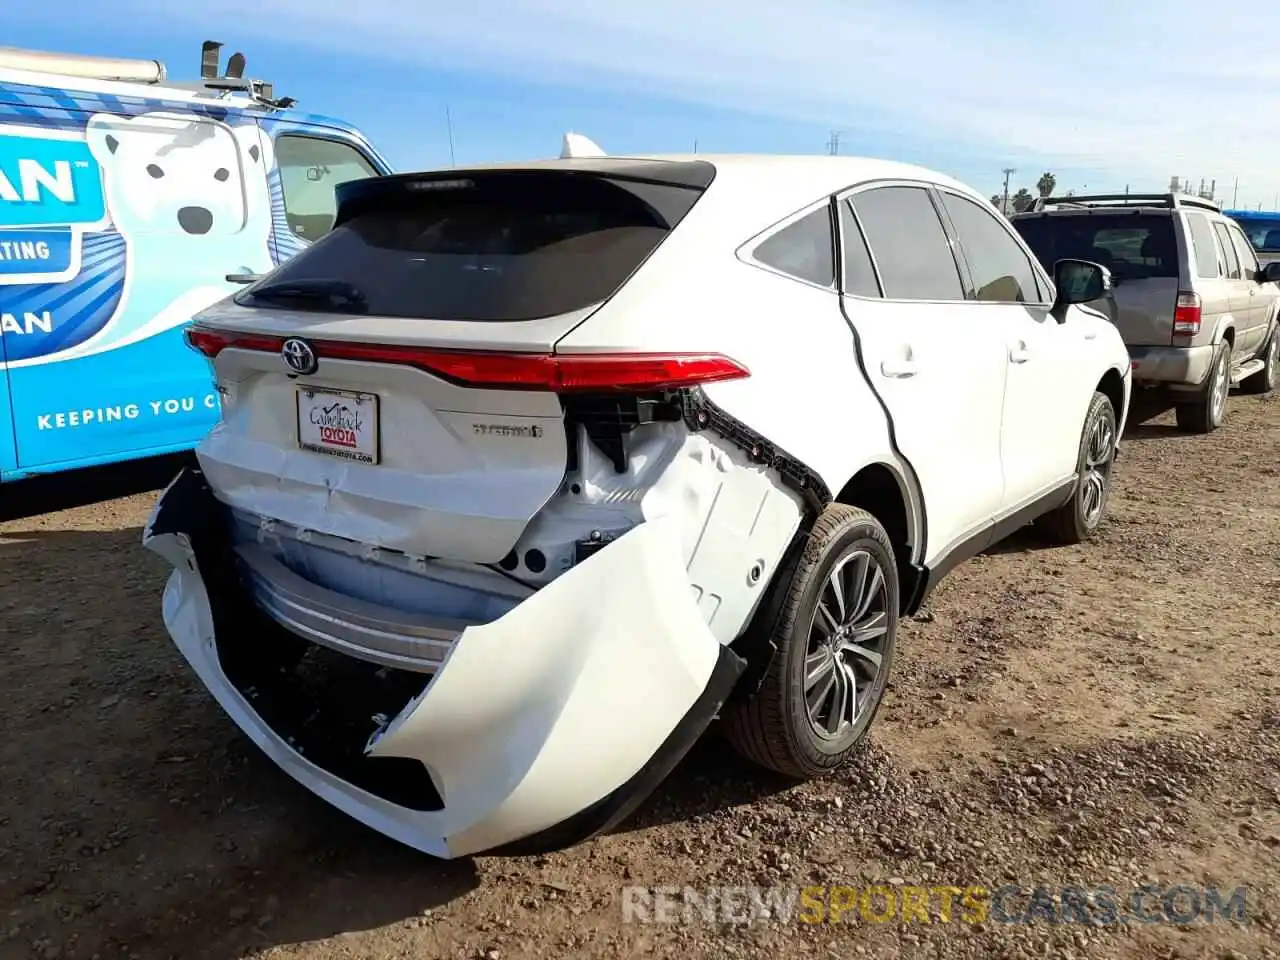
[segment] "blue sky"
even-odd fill
[[[248,74],[267,79],[305,108],[342,117],[362,127],[400,170],[449,164],[448,107],[457,163],[553,156],[566,129],[585,133],[611,153],[700,152],[822,153],[834,129],[840,131],[841,151],[908,160],[950,173],[989,194],[1000,191],[1003,167],[1016,167],[1010,187],[1032,186],[1042,170],[1055,171],[1061,188],[1164,190],[1171,175],[1218,180],[1218,196],[1229,203],[1238,177],[1240,205],[1273,207],[1280,188],[1280,58],[1268,53],[1269,39],[1280,34],[1280,9],[1263,5],[1232,8],[1205,20],[1203,3],[1186,0],[1123,4],[1108,0],[969,0],[646,0],[470,0],[254,0],[246,4],[199,4],[186,0],[65,0],[5,10],[6,44],[72,52],[163,59],[175,79],[197,74],[200,41],[214,38],[247,55]],[[1192,60],[1179,52],[1190,49],[1231,52]]]

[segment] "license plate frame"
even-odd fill
[[[377,465],[381,462],[380,413],[380,397],[375,393],[313,386],[297,386],[295,390],[295,409],[296,441],[300,449],[364,465]],[[328,425],[316,423],[311,417],[319,408],[317,398],[332,398],[336,401],[348,401],[355,409],[335,409],[329,414],[335,422]],[[350,445],[344,443],[344,430],[354,434],[354,443]],[[362,444],[363,435],[360,426],[361,422],[369,433],[368,441]],[[308,418],[304,428],[304,401],[308,411]],[[355,425],[348,427],[345,422],[353,419]],[[329,440],[325,442],[325,431],[329,431]],[[362,422],[361,414],[369,419]]]

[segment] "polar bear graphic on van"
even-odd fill
[[[109,218],[126,243],[126,275],[124,293],[117,311],[101,332],[71,351],[82,355],[120,346],[186,323],[194,314],[229,294],[227,274],[268,272],[274,265],[270,245],[272,219],[267,174],[273,163],[269,140],[253,122],[235,126],[198,114],[155,112],[130,117],[95,113],[86,124],[86,141],[103,174]]]

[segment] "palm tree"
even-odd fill
[[[1023,186],[1010,198],[1013,209],[1019,213],[1031,207],[1034,199],[1029,191]]]
[[[1052,195],[1057,183],[1055,175],[1051,172],[1046,172],[1041,175],[1036,184],[1036,188],[1040,197],[1048,197]]]

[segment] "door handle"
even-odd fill
[[[1088,340],[1093,340],[1097,338],[1097,331],[1093,330],[1090,330],[1083,333],[1083,339]]]
[[[902,357],[886,360],[881,363],[881,371],[884,376],[891,378],[908,378],[914,376],[918,371],[918,367],[915,361],[909,357]]]
[[[1024,342],[1019,341],[1010,347],[1009,352],[1009,359],[1011,363],[1019,364],[1027,362],[1032,357]]]

